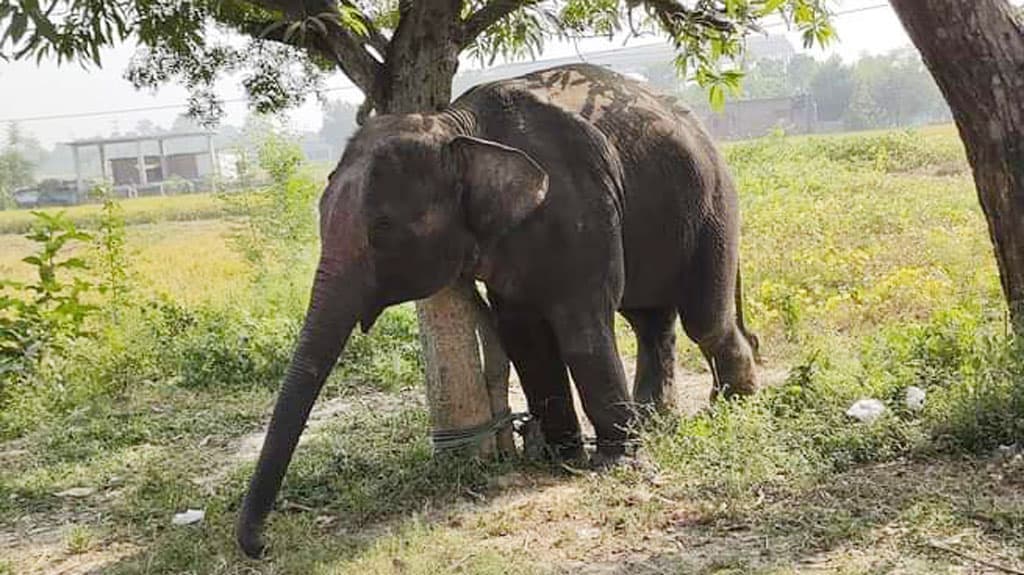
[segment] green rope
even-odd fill
[[[431,432],[431,441],[435,451],[442,451],[454,449],[479,442],[483,439],[509,426],[513,426],[516,432],[523,434],[522,425],[533,418],[529,413],[513,413],[509,410],[506,411],[479,425],[465,429],[455,430],[439,430]],[[606,444],[610,446],[622,446],[628,449],[639,447],[641,441],[634,439],[628,439],[616,441],[601,441],[594,437],[585,436],[580,438],[581,442],[586,445],[599,446]]]
[[[491,420],[470,428],[455,430],[436,430],[431,432],[431,440],[435,451],[449,450],[476,443],[488,436],[492,435],[512,424],[514,416],[510,410],[506,411],[493,417]]]

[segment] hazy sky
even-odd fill
[[[18,119],[22,128],[36,137],[46,146],[77,138],[107,135],[117,130],[130,131],[142,118],[167,128],[183,108],[138,112],[113,112],[118,110],[183,104],[187,96],[186,90],[176,85],[166,85],[157,92],[137,91],[121,76],[135,49],[130,46],[124,46],[104,52],[102,69],[83,69],[75,65],[60,67],[45,61],[38,67],[32,62],[0,63],[0,123]],[[843,0],[835,7],[838,13],[863,10],[838,16],[835,23],[841,40],[824,50],[816,48],[808,52],[820,59],[836,52],[849,62],[862,53],[876,54],[911,44],[895,16],[884,0]],[[564,43],[550,43],[542,58],[557,57],[622,47],[622,40],[590,39],[575,45]],[[312,99],[304,106],[290,114],[293,128],[317,130],[321,121],[320,105]],[[362,96],[341,74],[327,80],[330,88],[350,87],[329,92],[328,98],[359,102]],[[241,98],[243,93],[236,79],[227,78],[218,85],[218,93],[227,100]],[[241,124],[247,112],[245,103],[227,103],[226,123]],[[30,120],[39,116],[110,111],[102,116],[43,120]],[[802,49],[799,34],[789,33],[789,38],[796,48]],[[772,26],[767,30],[773,33],[787,32],[784,26]]]

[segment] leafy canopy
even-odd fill
[[[403,17],[415,8],[416,0],[122,0],[0,0],[0,57],[7,59],[54,58],[58,61],[100,66],[103,48],[133,40],[139,47],[126,75],[136,86],[152,88],[176,80],[190,89],[189,113],[210,121],[223,112],[213,89],[214,80],[224,73],[240,73],[252,107],[263,114],[299,105],[311,93],[322,95],[324,76],[340,69],[372,100]],[[448,0],[458,5],[458,50],[487,63],[499,57],[510,60],[539,56],[546,41],[622,34],[666,34],[678,50],[675,62],[679,74],[708,87],[713,105],[721,106],[728,90],[737,90],[742,74],[735,62],[743,55],[745,36],[761,31],[760,23],[767,18],[778,18],[802,32],[806,44],[827,42],[834,37],[827,0]]]

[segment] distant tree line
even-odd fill
[[[766,59],[753,62],[748,65],[739,96],[740,100],[807,95],[815,101],[819,121],[836,124],[851,130],[903,127],[951,120],[951,114],[940,91],[914,49],[906,48],[875,56],[865,56],[851,64],[844,63],[837,55],[821,62],[802,53],[787,61]],[[707,111],[707,96],[703,89],[694,85],[681,87],[669,65],[648,68],[646,76],[656,87],[677,92],[691,106],[701,111]]]

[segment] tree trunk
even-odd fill
[[[480,322],[488,320],[480,311],[469,290],[476,290],[471,280],[460,280],[460,284],[446,288],[428,299],[416,302],[426,369],[426,386],[432,426],[435,432],[467,429],[486,424],[493,419],[492,404],[507,406],[507,396],[495,402],[488,391],[496,387],[485,375],[480,346],[497,345],[477,332]],[[386,74],[375,105],[379,113],[432,113],[442,110],[450,103],[452,82],[458,66],[458,18],[461,0],[411,3],[403,14],[386,56]],[[497,356],[505,362],[504,377],[507,383],[507,361],[502,351],[487,353],[488,374],[492,379],[501,374],[501,366],[491,364]],[[494,435],[484,438],[469,450],[482,455],[492,454],[496,448]],[[501,442],[501,451],[507,451],[512,442],[510,435]]]
[[[893,6],[949,104],[971,164],[978,193],[994,246],[1002,284],[1015,334],[1024,335],[1024,25],[1007,0],[892,0]]]

